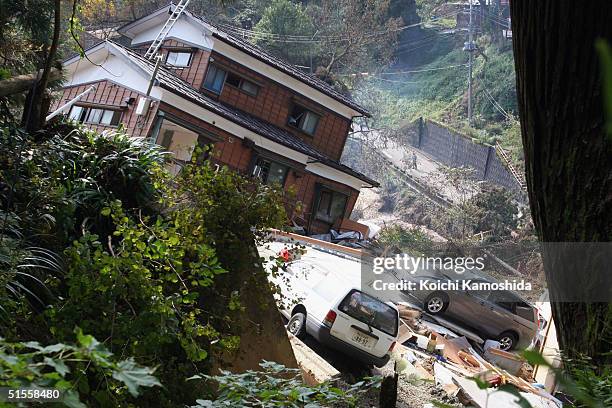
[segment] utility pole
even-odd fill
[[[468,80],[468,123],[470,127],[472,124],[472,86],[473,58],[473,54],[475,47],[473,40],[473,0],[469,0],[469,20],[468,37],[468,41],[463,48],[469,53],[469,61],[468,65],[469,69]]]

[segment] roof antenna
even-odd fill
[[[171,14],[170,16],[144,55],[144,58],[148,59],[152,59],[156,54],[162,44],[175,23],[180,17],[188,4],[190,0],[180,0],[176,6],[172,11],[172,2],[170,5]]]

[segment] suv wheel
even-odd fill
[[[305,328],[305,322],[306,318],[305,314],[301,313],[295,313],[288,322],[286,327],[289,332],[298,338],[303,339],[306,333]]]
[[[498,341],[500,344],[500,349],[504,351],[508,351],[513,349],[515,347],[518,340],[516,334],[515,334],[511,332],[504,332],[499,336]]]
[[[426,312],[433,315],[444,312],[448,306],[449,300],[445,294],[441,293],[433,293],[427,297],[424,303],[424,308]]]

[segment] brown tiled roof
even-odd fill
[[[259,60],[281,71],[314,88],[326,95],[334,99],[364,115],[370,116],[369,112],[350,97],[340,92],[327,83],[313,75],[303,71],[291,64],[271,54],[249,42],[229,34],[207,19],[186,10],[183,12],[212,29],[214,37],[229,44],[234,47]],[[158,12],[167,7],[172,7],[172,2],[170,5],[162,7],[152,12]],[[125,25],[116,30],[121,33],[124,27],[133,24],[133,22]]]
[[[214,112],[227,119],[264,137],[295,150],[308,155],[317,161],[353,176],[373,186],[379,186],[377,182],[362,174],[326,156],[291,133],[285,130],[248,113],[221,103],[203,94],[169,70],[160,65],[156,78],[160,86]],[[127,57],[136,64],[150,74],[152,74],[155,64],[129,49],[114,43],[112,44],[122,50]]]
[[[368,111],[357,103],[350,97],[341,93],[325,82],[313,75],[304,72],[293,65],[268,53],[262,49],[249,42],[230,35],[220,30],[213,33],[213,36],[237,48],[253,57],[270,65],[301,81],[338,101],[367,116],[371,116]]]

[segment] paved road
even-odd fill
[[[441,170],[444,166],[440,163],[434,160],[428,155],[420,150],[411,146],[400,145],[392,141],[383,142],[377,132],[371,131],[368,139],[373,142],[379,152],[390,162],[401,169],[405,173],[413,177],[423,184],[433,187],[444,197],[455,202],[461,200],[462,196],[456,189],[447,182]],[[416,156],[417,167],[412,169],[413,157],[413,152]],[[355,136],[359,139],[359,133]]]

